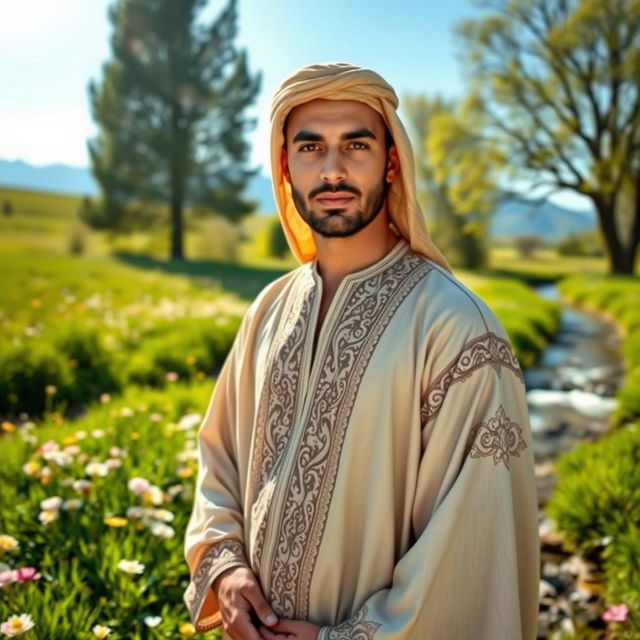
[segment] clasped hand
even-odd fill
[[[213,589],[216,594],[225,632],[233,640],[317,640],[320,627],[307,621],[287,620],[279,620],[265,599],[255,574],[248,567],[232,567],[218,576],[214,582]],[[251,617],[259,621],[255,625]]]

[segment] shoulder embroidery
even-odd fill
[[[503,367],[511,370],[524,384],[524,377],[516,357],[508,341],[491,332],[487,332],[466,343],[459,354],[445,368],[425,391],[421,405],[421,420],[423,427],[436,417],[441,408],[448,389],[454,384],[464,381],[470,377],[473,372],[485,366],[491,366],[499,377]]]
[[[354,616],[345,622],[331,629],[326,636],[327,640],[373,640],[375,633],[381,626],[381,624],[365,620],[368,613],[368,608],[365,604]]]
[[[482,422],[472,428],[469,436],[470,450],[468,455],[473,458],[488,457],[493,457],[494,465],[498,465],[502,462],[508,470],[510,457],[519,457],[521,451],[528,448],[522,436],[522,429],[519,425],[508,418],[502,405],[500,405],[495,416],[486,422]]]

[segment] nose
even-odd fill
[[[321,177],[324,182],[339,182],[344,180],[346,176],[346,172],[343,164],[341,155],[338,150],[329,150],[325,155],[321,171]]]

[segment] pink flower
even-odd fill
[[[620,622],[624,622],[626,621],[629,610],[627,605],[623,603],[619,605],[611,605],[603,615],[603,620],[607,621]]]
[[[15,572],[12,570],[8,570],[0,572],[0,587],[3,587],[14,582],[15,580]]]
[[[24,568],[19,568],[14,571],[15,577],[15,581],[20,583],[29,581],[30,580],[38,580],[42,575],[38,573],[34,567],[22,567]]]

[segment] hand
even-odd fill
[[[232,640],[261,640],[261,637],[251,618],[253,611],[263,626],[262,628],[273,627],[278,621],[270,606],[265,599],[258,581],[254,573],[247,567],[232,567],[218,576],[212,586],[217,597],[224,628]]]
[[[282,620],[276,625],[269,628],[262,626],[259,628],[263,640],[317,640],[321,627],[309,622],[296,620]]]

